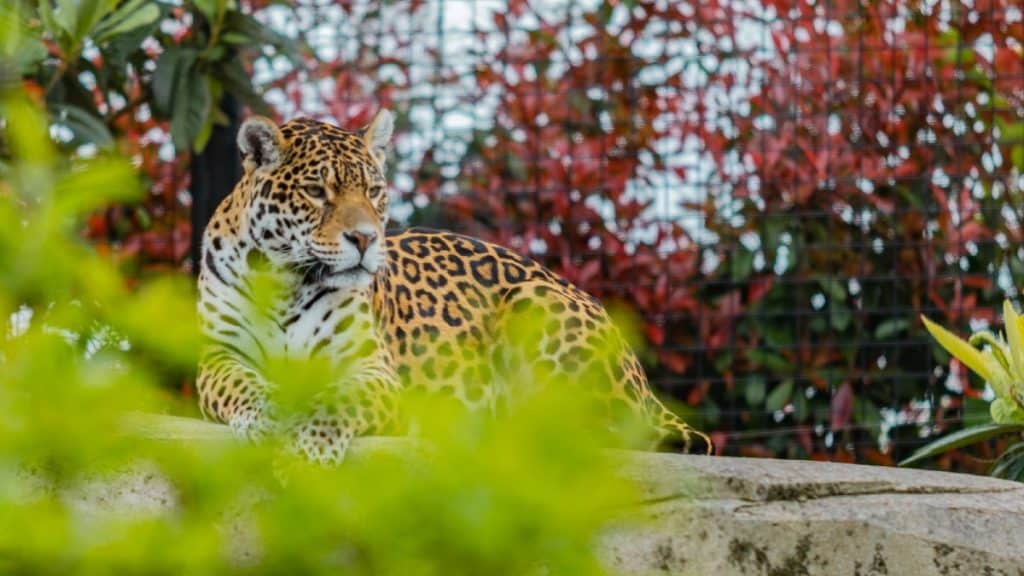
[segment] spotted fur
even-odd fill
[[[285,426],[297,450],[318,461],[338,461],[353,437],[384,432],[395,425],[398,393],[411,388],[452,396],[473,409],[498,410],[541,372],[554,381],[589,383],[595,387],[587,392],[612,414],[631,412],[652,419],[660,438],[707,439],[670,412],[652,394],[641,366],[599,302],[533,261],[497,245],[453,233],[414,229],[384,237],[388,204],[384,174],[385,147],[391,135],[391,117],[385,110],[365,130],[349,131],[307,119],[291,121],[279,129],[264,118],[249,120],[238,134],[246,171],[233,192],[218,208],[205,233],[200,280],[200,311],[208,343],[200,363],[198,386],[203,413],[227,423],[240,435],[257,438],[276,425]],[[268,397],[276,384],[266,381],[265,366],[274,355],[327,358],[338,367],[338,381],[327,382],[311,413],[291,423],[279,423]],[[255,307],[252,276],[265,268],[285,288],[268,308]],[[517,338],[510,326],[521,318],[539,318],[527,336]],[[512,372],[525,365],[529,375]]]

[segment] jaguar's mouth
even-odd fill
[[[321,261],[316,261],[305,269],[303,277],[303,283],[308,284],[321,283],[326,281],[341,282],[352,281],[370,277],[374,274],[361,262],[359,264],[343,269],[339,269]]]

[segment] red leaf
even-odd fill
[[[648,323],[645,328],[649,341],[655,345],[660,346],[664,343],[665,337],[664,327],[656,324]]]
[[[831,430],[836,431],[845,428],[850,421],[853,413],[854,397],[852,387],[847,380],[833,396],[831,404]]]

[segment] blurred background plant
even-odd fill
[[[644,363],[659,391],[674,398],[692,423],[714,432],[721,453],[893,464],[935,436],[987,418],[988,403],[960,363],[935,365],[946,358],[917,320],[921,312],[954,329],[977,328],[991,323],[1004,296],[1016,299],[1022,278],[1020,194],[1024,156],[1024,22],[1014,1],[950,2],[636,1],[433,0],[325,2],[298,6],[260,0],[236,2],[134,3],[130,19],[122,4],[99,3],[82,27],[39,17],[37,4],[22,2],[33,40],[43,39],[19,59],[22,88],[49,107],[58,140],[87,154],[106,141],[130,158],[144,179],[142,200],[100,207],[88,216],[85,236],[132,278],[190,269],[189,254],[206,213],[235,178],[229,125],[218,140],[218,122],[234,121],[237,101],[280,119],[307,114],[345,126],[362,126],[380,105],[398,112],[398,132],[392,174],[395,223],[436,225],[493,239],[534,257],[608,302],[617,301],[640,317],[649,352]],[[944,469],[984,471],[1001,442],[946,453],[934,463]],[[68,105],[87,112],[91,134]],[[220,175],[220,190],[205,180]]]

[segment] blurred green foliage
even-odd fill
[[[613,472],[606,447],[622,444],[599,424],[594,407],[577,401],[571,391],[550,389],[528,395],[500,417],[470,413],[436,399],[409,399],[407,416],[424,448],[400,455],[372,454],[329,469],[289,460],[281,482],[282,453],[270,442],[262,446],[240,442],[174,442],[143,439],[126,426],[126,414],[139,411],[187,412],[195,409],[160,386],[174,371],[194,369],[199,342],[191,287],[171,278],[130,286],[114,264],[92,250],[79,234],[80,219],[98,205],[137,198],[141,190],[130,164],[107,152],[89,160],[63,157],[48,136],[47,113],[25,97],[18,84],[7,81],[0,86],[1,137],[7,158],[0,174],[0,317],[6,322],[31,309],[32,320],[0,336],[0,574],[249,573],[440,574],[602,573],[593,549],[596,536],[635,498],[629,485]],[[75,503],[84,482],[112,477],[131,468],[167,479],[173,488],[173,510],[123,509],[101,511]],[[110,326],[130,346],[89,347],[97,326]],[[7,32],[17,32],[20,19],[9,12],[0,16]],[[9,64],[19,50],[5,33],[4,57]],[[318,372],[295,370],[290,377],[300,381]]]
[[[255,110],[269,114],[268,107],[252,85],[241,51],[248,48],[286,58],[295,58],[299,50],[294,41],[267,28],[242,11],[235,0],[192,0],[185,2],[167,2],[155,0],[13,0],[7,15],[21,21],[21,37],[5,42],[8,47],[19,46],[12,71],[43,93],[53,121],[71,134],[61,140],[68,145],[92,144],[104,149],[114,146],[115,134],[126,131],[125,117],[134,114],[140,106],[147,105],[147,115],[168,122],[171,138],[178,152],[203,149],[215,124],[227,124],[227,119],[216,104],[228,92]]]

